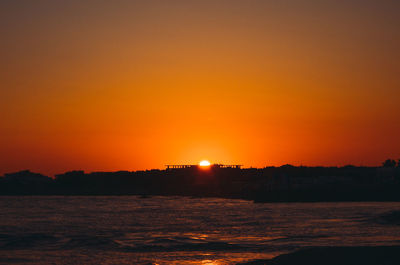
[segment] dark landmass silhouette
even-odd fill
[[[369,220],[367,221],[372,221],[378,223],[382,225],[399,225],[400,227],[400,211],[394,211],[390,212],[384,213],[383,214],[377,217],[376,216],[373,220]]]
[[[281,255],[269,260],[258,260],[237,264],[240,265],[305,265],[362,265],[395,265],[400,264],[400,246],[368,246],[364,247],[321,247],[304,249],[291,253]]]
[[[335,167],[311,167],[286,165],[279,167],[251,168],[220,167],[216,165],[206,168],[195,166],[184,168],[160,170],[104,172],[85,173],[84,171],[72,171],[57,175],[53,178],[26,170],[14,173],[8,173],[0,178],[0,195],[139,195],[144,198],[154,195],[160,195],[167,196],[172,195],[202,197],[211,197],[234,198],[253,200],[257,202],[305,202],[328,201],[400,201],[400,167],[394,163],[386,161],[382,167],[357,167],[353,166]]]

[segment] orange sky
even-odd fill
[[[400,15],[400,3],[395,1],[221,1],[0,1],[0,173],[25,169],[52,174],[74,169],[97,170],[134,170],[160,168],[172,163],[196,163],[203,159],[223,163],[260,167],[289,163],[297,165],[377,165],[387,158],[400,158]]]

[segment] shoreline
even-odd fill
[[[342,199],[316,200],[318,199],[312,200],[258,200],[254,198],[250,197],[229,196],[207,195],[198,195],[176,194],[147,194],[125,193],[117,194],[119,193],[51,193],[0,193],[0,198],[3,197],[123,197],[130,196],[137,197],[144,200],[149,198],[156,197],[166,197],[164,198],[175,197],[189,198],[200,199],[221,199],[240,200],[263,204],[264,203],[312,203],[360,203],[364,202],[369,203],[393,203],[400,202],[400,198],[396,199],[367,199],[363,198],[357,199],[347,199],[349,200]]]
[[[322,247],[304,248],[291,253],[280,255],[272,259],[256,260],[235,264],[238,265],[313,265],[389,265],[396,265],[400,264],[400,239],[399,241],[399,245],[387,246],[371,246],[349,247]]]

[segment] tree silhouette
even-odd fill
[[[396,161],[391,159],[387,159],[383,164],[383,167],[395,167],[396,165]]]

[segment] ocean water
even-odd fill
[[[192,264],[225,265],[261,258],[269,258],[305,247],[316,246],[355,246],[400,245],[400,226],[387,221],[384,216],[400,210],[400,203],[375,202],[355,203],[273,203],[257,204],[250,201],[211,198],[159,197],[141,198],[134,196],[52,196],[45,197],[34,196],[18,196],[14,197],[0,197],[0,264]]]

